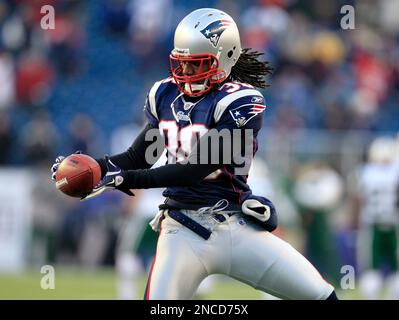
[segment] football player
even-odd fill
[[[389,299],[399,299],[398,247],[399,201],[398,195],[399,187],[399,163],[396,158],[395,147],[395,139],[388,137],[377,137],[370,145],[367,157],[367,163],[357,169],[354,181],[353,192],[353,200],[358,228],[359,228],[357,248],[358,262],[361,274],[359,281],[359,288],[364,298],[374,300],[382,297],[382,289],[386,286],[386,294]]]
[[[163,195],[167,198],[151,223],[153,229],[160,232],[156,253],[148,280],[144,299],[188,299],[192,297],[202,280],[212,274],[224,274],[283,299],[337,299],[333,286],[326,282],[310,262],[290,245],[271,233],[276,227],[276,213],[272,202],[263,197],[253,195],[247,183],[249,165],[258,148],[257,135],[262,126],[263,113],[266,108],[264,97],[256,88],[266,88],[264,77],[272,71],[268,64],[259,60],[260,53],[241,48],[239,32],[235,22],[227,13],[214,9],[197,9],[185,17],[176,28],[174,39],[174,48],[170,55],[170,77],[156,82],[149,91],[144,109],[148,123],[129,149],[124,153],[98,160],[102,169],[103,179],[84,199],[89,199],[106,191],[116,189],[132,195],[130,189],[155,188],[166,188]],[[154,152],[154,140],[150,137],[161,139],[168,152],[168,164],[152,169],[149,158]]]

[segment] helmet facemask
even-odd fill
[[[170,55],[170,66],[173,77],[180,90],[185,94],[189,96],[200,96],[213,88],[218,84],[226,79],[226,75],[225,71],[219,69],[219,61],[217,57],[209,53],[199,54],[183,54],[177,53],[174,49]],[[187,75],[183,75],[183,68],[186,63],[190,63],[193,70],[193,74]]]

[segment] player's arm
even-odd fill
[[[125,152],[109,157],[109,158],[115,165],[123,170],[128,170],[143,169],[150,168],[154,164],[153,162],[149,163],[146,159],[145,154],[147,149],[155,140],[147,140],[146,136],[149,131],[152,130],[154,134],[150,134],[153,138],[155,136],[156,141],[163,141],[158,129],[149,123],[148,123],[136,138],[132,145]],[[99,164],[101,168],[102,176],[103,178],[107,171],[108,171],[107,166],[105,159],[95,159]],[[160,157],[162,153],[158,152],[156,160]]]
[[[233,138],[226,142],[224,139],[219,139],[218,150],[212,149],[212,131],[205,134],[194,147],[189,159],[187,163],[168,164],[159,168],[127,171],[125,175],[123,184],[127,187],[136,189],[145,188],[174,187],[183,186],[193,186],[197,184],[210,174],[227,164],[231,164],[232,160],[239,158],[243,152],[247,154],[244,149],[249,150],[251,157],[256,146],[254,142],[263,122],[263,112],[265,108],[264,99],[262,95],[254,90],[255,95],[242,96],[227,105],[218,105],[219,108],[215,112],[216,131],[228,130],[233,136],[233,131],[240,132],[239,141],[242,149],[235,148],[233,145],[237,140]],[[245,140],[247,136],[244,131],[250,131],[252,137],[249,142]],[[211,153],[218,153],[218,158],[219,162],[215,163]],[[231,154],[227,159],[231,162],[225,161],[225,151],[230,150]],[[201,150],[200,146],[208,146],[208,150]],[[231,145],[224,145],[227,143]]]
[[[228,149],[231,150],[235,148],[225,146],[224,141],[220,141],[218,150],[213,150],[207,154],[208,161],[202,161],[202,154],[195,148],[194,153],[187,162],[181,163],[169,164],[153,169],[131,170],[125,172],[124,183],[123,182],[124,187],[138,189],[186,186],[194,186],[200,182],[209,175],[217,170],[222,168],[227,164],[232,164],[231,161],[223,161],[225,157],[223,157],[224,150]],[[211,155],[213,151],[219,153],[218,157],[219,161],[216,163],[212,163]],[[226,159],[235,159],[238,155],[236,153]],[[207,135],[200,139],[207,139]],[[197,145],[197,146],[201,145],[201,140]],[[193,157],[197,157],[197,159],[193,159]],[[207,164],[201,164],[205,162]]]
[[[109,157],[105,157],[104,161],[107,168],[107,173],[100,182],[93,190],[90,194],[83,198],[86,200],[99,195],[107,190],[117,189],[131,195],[130,189],[140,189],[179,186],[193,186],[210,174],[225,165],[221,161],[215,164],[211,164],[211,161],[205,161],[208,164],[202,164],[204,159],[200,159],[202,155],[199,149],[204,139],[209,139],[207,134],[194,146],[194,149],[190,156],[189,160],[185,162],[180,162],[173,164],[168,164],[157,168],[151,169],[123,170],[114,163]],[[223,141],[215,152],[219,152],[219,159],[223,160],[222,155],[224,148]],[[212,156],[208,152],[209,160]]]
[[[209,138],[210,132],[202,137],[195,146],[188,162],[171,164],[152,169],[127,170],[119,173],[119,169],[110,161],[108,171],[113,172],[117,172],[119,178],[115,179],[111,176],[107,177],[96,187],[88,198],[95,196],[109,189],[120,189],[120,190],[186,186],[193,186],[197,184],[210,174],[221,168],[226,164],[231,164],[231,162],[226,162],[223,154],[226,149],[237,152],[242,152],[242,150],[226,145],[223,139],[219,139],[219,146],[217,150],[212,149],[205,154],[208,160],[204,162],[202,158],[204,157],[204,151],[199,148],[204,145],[210,146],[213,144],[201,142]],[[243,104],[240,113],[249,115],[245,124],[238,122],[233,113],[231,113],[227,109],[219,120],[215,129],[219,131],[225,129],[232,131],[235,130],[241,132],[240,139],[245,139],[245,135],[244,131],[251,130],[254,138],[262,125],[262,115],[258,115],[260,112],[254,114],[252,110],[253,105]],[[255,148],[254,139],[249,142],[245,141],[241,141],[241,146],[249,147],[252,153]],[[212,152],[219,152],[218,163],[212,161]],[[241,155],[233,154],[226,160],[235,159]],[[241,104],[235,106],[235,110],[240,108]],[[233,143],[235,139],[231,139],[229,143]],[[247,111],[246,108],[252,108]]]
[[[142,189],[151,188],[186,186],[193,186],[215,171],[223,167],[226,163],[223,162],[223,150],[227,150],[224,141],[220,141],[218,149],[212,148],[211,142],[209,134],[205,134],[193,148],[193,150],[188,160],[183,162],[178,162],[173,164],[169,164],[153,169],[129,170],[125,172],[124,182],[124,186],[128,188]],[[218,152],[218,163],[212,162],[211,158],[212,152]],[[206,150],[201,151],[200,147],[205,145],[209,148]],[[206,139],[208,142],[204,143]],[[234,158],[234,154],[233,156],[229,158]]]

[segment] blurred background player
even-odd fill
[[[356,180],[356,192],[353,198],[359,233],[357,245],[358,253],[358,261],[360,272],[359,286],[364,299],[379,299],[383,297],[390,299],[399,299],[398,247],[399,205],[399,164],[396,151],[396,140],[390,137],[379,137],[372,141],[367,154],[367,162],[358,169]]]
[[[337,284],[339,283],[339,269],[336,267],[339,263],[337,245],[334,236],[331,220],[332,216],[343,200],[344,190],[344,183],[342,178],[339,173],[326,163],[322,161],[312,161],[299,166],[294,180],[293,191],[293,197],[295,201],[302,220],[303,227],[305,232],[305,252],[314,263],[320,271],[327,275],[327,280]]]
[[[139,287],[139,282],[141,275],[148,272],[156,251],[156,245],[158,234],[152,230],[149,224],[153,217],[154,213],[158,208],[153,199],[162,197],[162,191],[158,189],[145,190],[135,191],[136,198],[131,205],[129,214],[125,218],[119,230],[118,239],[115,253],[116,257],[117,287],[118,298],[124,300],[141,299],[142,295],[142,291]]]

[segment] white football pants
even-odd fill
[[[240,215],[233,215],[224,222],[217,225],[209,239],[205,240],[190,230],[171,218],[165,212],[165,217],[162,221],[155,257],[148,281],[145,295],[145,299],[155,300],[160,299],[191,299],[203,279],[212,274],[224,274],[258,289],[283,299],[326,299],[334,290],[333,286],[325,281],[311,263],[288,243],[266,231],[256,224],[243,220]]]

